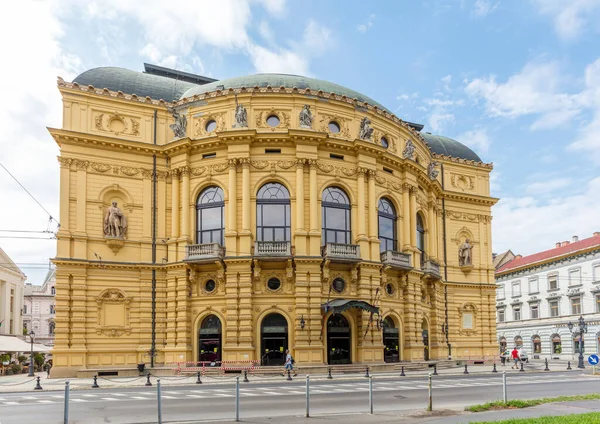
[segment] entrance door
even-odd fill
[[[199,332],[199,339],[198,360],[203,363],[204,361],[214,363],[221,361],[222,335],[220,319],[214,315],[208,315],[202,322]]]
[[[388,363],[395,362],[399,362],[400,358],[399,351],[400,346],[399,339],[399,329],[395,327],[394,322],[391,317],[386,317],[383,321],[383,332],[384,354],[384,361]]]
[[[424,347],[424,361],[428,361],[430,357],[429,348],[429,338],[428,325],[427,321],[423,318],[422,325],[422,336]]]
[[[327,335],[328,357],[328,364],[351,364],[351,333],[349,324],[345,317],[339,314],[335,314],[330,316],[327,322]]]
[[[285,362],[285,352],[288,348],[288,329],[286,320],[281,314],[273,313],[268,315],[263,319],[261,327],[261,365],[268,366],[282,366]]]

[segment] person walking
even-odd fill
[[[294,362],[295,362],[291,354],[287,348],[285,352],[286,355],[284,367],[284,375],[289,369],[290,373],[294,370]],[[295,371],[294,376],[298,375]]]
[[[510,367],[513,369],[518,369],[519,367],[519,362],[520,360],[519,353],[516,347],[512,350],[511,355],[511,356],[514,362],[513,366]]]

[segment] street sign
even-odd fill
[[[593,354],[591,355],[589,355],[588,360],[589,364],[592,365],[598,365],[599,361],[599,357],[597,355]]]

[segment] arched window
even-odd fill
[[[561,354],[562,352],[561,336],[557,334],[553,334],[551,337],[552,348],[552,352],[555,354]]]
[[[322,198],[322,243],[336,243],[351,244],[350,208],[351,208],[348,196],[343,190],[337,187],[328,187],[323,191]]]
[[[395,208],[389,200],[385,198],[380,198],[378,206],[378,224],[379,228],[380,252],[393,251],[397,250],[397,237],[396,224],[397,218]]]
[[[400,353],[399,330],[396,326],[392,318],[388,316],[382,321],[383,333],[384,355],[384,361],[389,363],[390,362],[399,362],[400,358]]]
[[[51,289],[51,294],[54,295],[56,294],[56,291],[54,286],[52,286]]]
[[[198,334],[198,355],[199,361],[215,362],[221,360],[222,328],[220,319],[215,315],[210,315],[203,319]]]
[[[539,335],[535,335],[532,337],[533,353],[536,354],[540,354],[542,350],[542,348],[541,339]]]
[[[421,252],[421,264],[424,264],[425,260],[426,260],[425,255],[425,230],[422,218],[420,214],[417,214],[416,219],[416,230],[417,234],[416,235],[417,239],[416,241],[418,250]]]
[[[288,325],[286,320],[280,313],[271,313],[264,318],[261,325],[261,350],[262,354],[261,361],[261,365],[283,365],[285,362],[286,354],[285,352],[288,348]]]
[[[267,183],[260,188],[257,195],[257,241],[291,241],[291,233],[290,196],[288,191],[281,183]]]
[[[523,341],[521,336],[515,336],[514,341],[516,347],[518,348],[522,348],[523,344]]]
[[[49,324],[49,335],[54,335],[55,329],[55,324],[56,323],[52,322],[50,323]]]
[[[224,194],[222,189],[215,186],[207,188],[200,193],[196,206],[197,212],[197,243],[202,244],[217,243],[223,247],[224,223]]]

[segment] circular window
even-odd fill
[[[329,131],[336,134],[340,132],[340,127],[338,123],[334,121],[330,121],[328,125]]]
[[[332,283],[332,287],[336,292],[340,293],[344,291],[345,285],[345,281],[341,278],[336,278]]]
[[[270,278],[267,283],[268,288],[273,291],[274,291],[278,290],[281,286],[281,283],[279,279],[277,278]]]
[[[216,284],[214,280],[207,280],[205,284],[205,288],[206,292],[213,292],[216,288]]]
[[[217,124],[215,120],[211,120],[207,122],[205,128],[208,133],[212,132],[216,129],[217,125]]]
[[[386,286],[386,291],[389,296],[393,295],[395,291],[394,286],[390,283],[389,282]]]
[[[384,148],[388,148],[389,147],[389,143],[386,137],[381,137],[381,141],[380,139],[381,144]]]
[[[280,119],[275,115],[271,115],[267,117],[266,121],[268,125],[272,127],[276,127],[279,125],[280,121]]]

